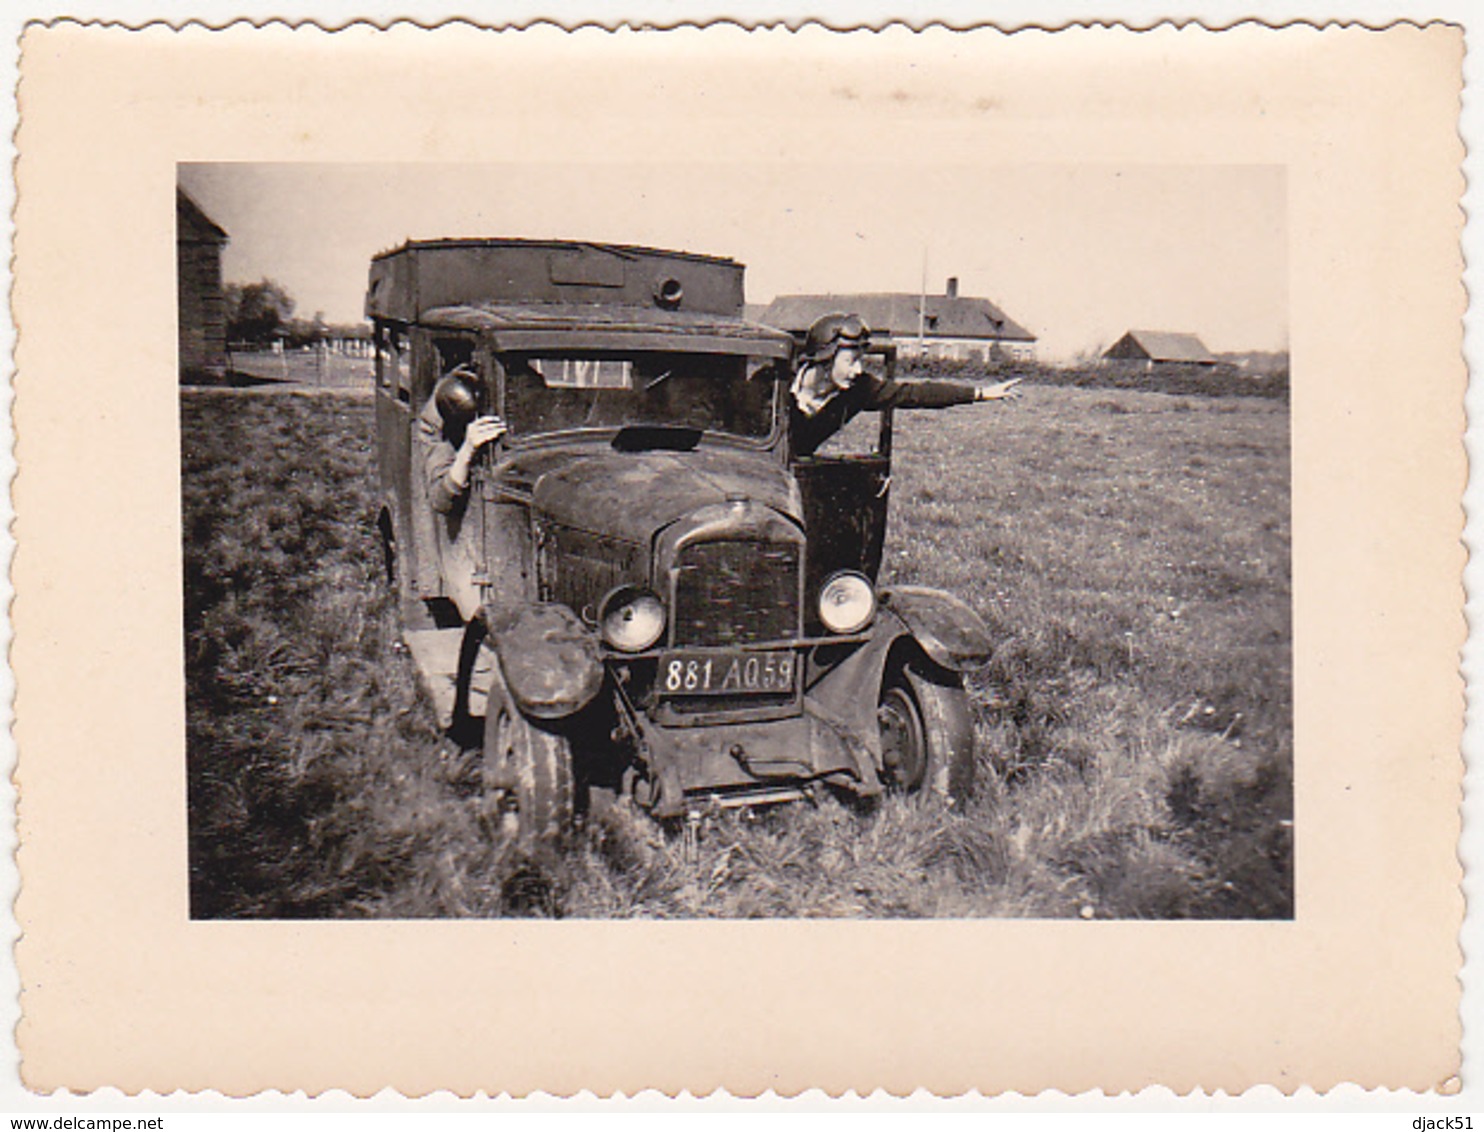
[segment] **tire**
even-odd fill
[[[529,853],[560,840],[572,826],[575,793],[572,752],[566,736],[524,717],[510,695],[496,664],[487,700],[483,752],[483,782],[487,796],[500,795],[503,828],[522,851]]]
[[[877,711],[883,757],[883,778],[889,789],[904,793],[925,793],[952,801],[966,798],[972,791],[974,755],[973,715],[960,676],[920,660],[891,668],[883,682]]]

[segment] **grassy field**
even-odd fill
[[[995,381],[1018,377],[1026,384],[1081,388],[1100,388],[1161,393],[1195,397],[1258,397],[1288,400],[1290,380],[1286,362],[1264,370],[1245,371],[1227,362],[1210,366],[1167,364],[1147,368],[1138,362],[1104,362],[1055,365],[1035,360],[1002,359],[989,362],[940,358],[908,358],[901,362],[901,372],[909,376]]]
[[[988,620],[999,646],[969,682],[978,718],[980,790],[951,812],[930,802],[895,797],[868,811],[833,801],[709,819],[694,849],[623,808],[588,823],[563,857],[533,865],[507,853],[459,754],[441,741],[403,653],[375,542],[371,402],[366,398],[202,391],[182,393],[191,895],[193,917],[465,916],[672,917],[824,916],[1281,917],[1292,915],[1288,417],[1283,401],[1036,386],[1019,403],[900,415],[885,580],[939,585],[964,597]]]

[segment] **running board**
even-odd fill
[[[420,685],[432,704],[441,730],[447,731],[452,723],[455,703],[458,660],[464,632],[462,628],[410,630],[404,633],[404,640],[415,665]],[[486,711],[487,691],[492,678],[491,651],[481,647],[476,658],[470,692],[469,715],[481,719]]]

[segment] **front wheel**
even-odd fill
[[[883,682],[877,711],[882,751],[883,778],[888,788],[907,793],[925,791],[944,798],[962,799],[972,791],[974,744],[973,716],[960,678],[955,674],[920,661],[894,667]]]
[[[496,663],[487,700],[483,758],[483,781],[487,795],[499,797],[502,827],[525,853],[558,840],[572,825],[575,793],[571,745],[566,737],[523,716],[511,697]]]

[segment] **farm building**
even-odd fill
[[[778,296],[763,312],[758,321],[792,332],[804,331],[819,316],[833,312],[858,314],[875,333],[889,333],[903,358],[922,356],[984,361],[997,357],[1033,358],[1037,336],[1011,319],[989,299],[959,296],[957,278],[949,277],[943,294],[879,293]]]
[[[221,262],[222,248],[228,241],[228,235],[181,189],[177,187],[178,360],[181,378],[220,377],[226,370],[226,331]]]
[[[1196,335],[1188,333],[1130,330],[1107,350],[1103,356],[1107,361],[1143,363],[1150,370],[1156,366],[1185,365],[1214,366],[1219,362]]]

